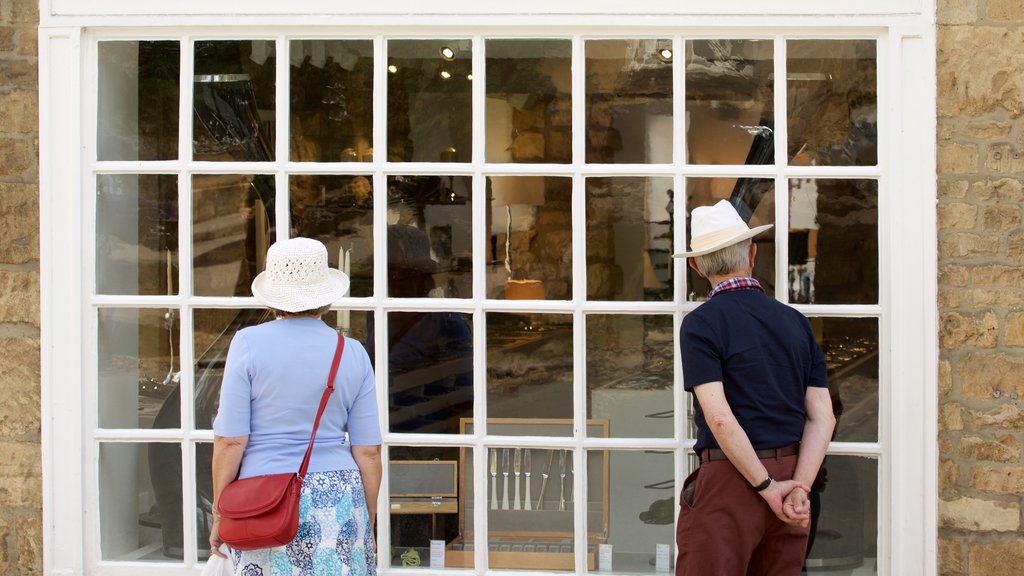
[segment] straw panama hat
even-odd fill
[[[747,226],[733,206],[727,200],[721,200],[713,206],[703,206],[694,208],[691,214],[691,225],[692,233],[690,245],[691,251],[672,255],[673,257],[686,258],[704,255],[753,237],[772,227],[772,224],[761,225],[752,229]]]
[[[268,250],[265,270],[257,275],[252,284],[252,292],[257,301],[267,307],[287,312],[297,312],[316,309],[333,303],[345,295],[350,287],[349,277],[341,271],[329,267],[327,250],[324,244],[314,239],[298,237],[274,243]]]

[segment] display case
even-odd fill
[[[473,509],[477,496],[474,492],[472,448],[460,449],[458,514],[460,535],[447,547],[445,565],[452,567],[473,567],[473,551],[480,541],[487,542],[489,567],[501,569],[534,569],[573,570],[575,566],[574,513],[576,505],[586,505],[587,539],[587,564],[591,570],[595,566],[597,546],[608,539],[608,462],[606,451],[587,450],[585,495],[574,494],[573,450],[515,447],[511,442],[508,446],[492,447],[487,450],[488,494],[483,495],[488,511],[488,534],[481,535],[475,530]],[[488,434],[498,436],[572,436],[572,419],[525,419],[487,419]],[[608,437],[608,420],[587,420],[588,437]],[[473,419],[460,420],[461,433],[473,434]]]

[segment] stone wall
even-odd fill
[[[939,574],[943,576],[1019,574],[1024,561],[1022,514],[1024,485],[1024,269],[1024,7],[1020,0],[939,0],[938,5],[938,180],[940,357],[939,408]]]

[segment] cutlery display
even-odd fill
[[[490,464],[489,468],[491,479],[491,498],[490,507],[493,511],[497,509],[497,450],[492,448],[490,451]]]
[[[513,470],[515,487],[514,488],[514,493],[513,510],[521,510],[520,495],[521,456],[521,452],[520,448],[515,448],[513,458]]]
[[[561,450],[559,454],[559,469],[560,482],[559,511],[565,511],[565,497],[564,482],[566,475],[566,450]]]
[[[510,469],[509,448],[503,448],[502,459],[503,488],[502,503],[501,509],[505,510],[509,510],[508,486],[508,482]]]
[[[567,499],[570,503],[573,501],[574,485],[574,460],[571,454],[568,457],[568,473],[569,481],[567,491]]]
[[[528,448],[524,450],[524,465],[525,487],[524,510],[532,510],[532,496],[530,480],[531,476],[532,466],[531,449]]]
[[[550,450],[547,463],[542,473],[542,484],[536,508],[538,510],[543,510],[544,496],[549,475],[553,463],[554,451]]]

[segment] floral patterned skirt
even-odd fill
[[[296,538],[287,546],[244,551],[231,549],[231,558],[235,576],[376,576],[376,562],[373,535],[360,474],[357,470],[308,473],[303,483],[300,502],[300,522]]]

